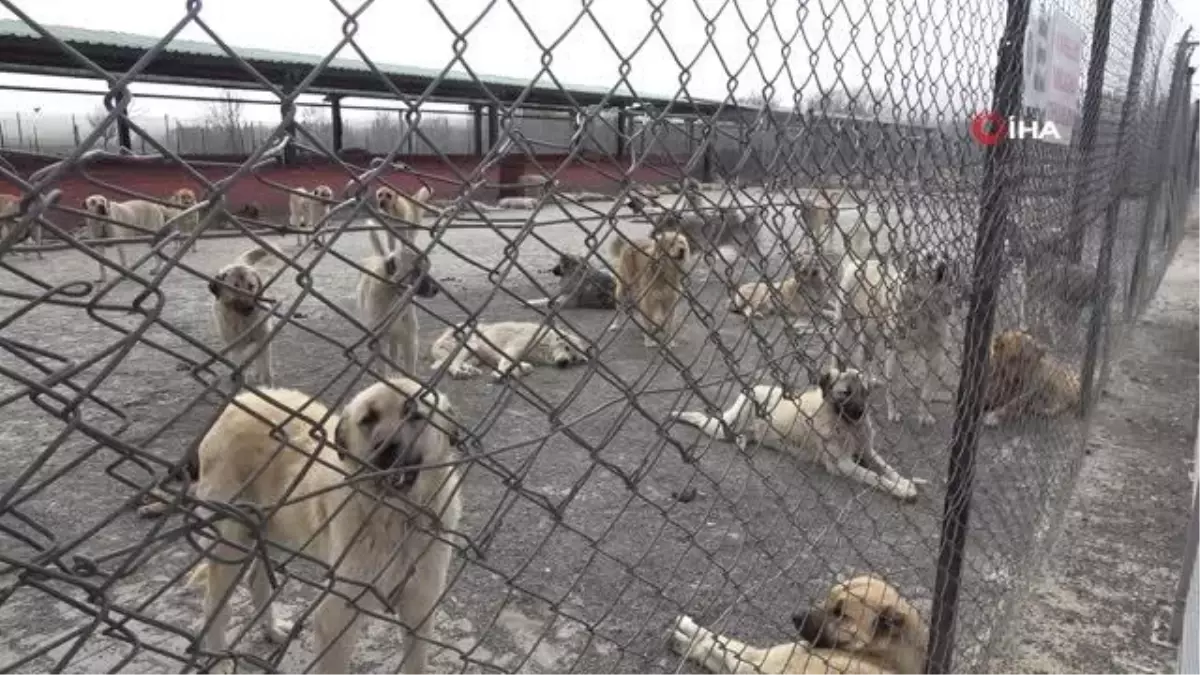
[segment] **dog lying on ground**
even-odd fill
[[[254,370],[256,384],[269,387],[274,386],[271,343],[269,337],[275,323],[270,311],[260,306],[263,285],[259,270],[254,266],[269,255],[265,249],[255,248],[245,252],[234,262],[222,268],[208,285],[213,298],[212,308],[215,327],[229,354],[229,359],[236,364],[258,349]]]
[[[822,256],[806,255],[799,257],[793,262],[793,275],[780,282],[753,282],[741,285],[731,294],[730,307],[732,312],[753,319],[765,318],[776,314],[793,319],[810,319],[816,316],[823,316],[832,312],[826,306],[829,302],[836,270],[836,263],[825,260]]]
[[[105,254],[108,247],[107,240],[129,238],[143,236],[156,236],[162,231],[165,221],[163,208],[159,204],[143,200],[132,200],[124,202],[113,202],[101,194],[94,194],[84,199],[83,209],[96,217],[85,218],[91,236]],[[116,247],[121,267],[128,267],[124,245],[117,243]],[[99,262],[100,283],[106,282],[107,268],[103,262]],[[157,273],[161,265],[161,260],[157,258],[152,273]]]
[[[891,383],[894,378],[901,344],[908,343],[922,355],[926,364],[920,395],[922,409],[918,414],[918,422],[927,425],[936,422],[930,410],[935,388],[944,379],[950,340],[949,318],[959,298],[951,264],[943,255],[927,252],[917,252],[907,255],[893,256],[891,260],[863,259],[847,253],[839,284],[837,345],[842,349],[841,361],[866,368],[875,363],[881,351],[886,352],[884,366],[886,414],[889,421],[898,422],[900,417]]]
[[[484,365],[492,369],[492,378],[498,380],[510,375],[516,377],[528,374],[537,365],[552,365],[561,369],[588,362],[591,349],[582,337],[561,325],[513,321],[479,324],[473,328],[461,323],[445,330],[431,346],[432,370],[438,370],[449,359],[448,374],[455,378],[468,378],[481,374],[480,366]]]
[[[1081,385],[1075,372],[1049,355],[1044,346],[1026,332],[1009,330],[995,336],[989,349],[989,376],[984,399],[984,425],[993,426],[1021,415],[1053,417],[1078,408],[1081,400]]]
[[[377,254],[362,261],[365,272],[360,273],[356,294],[358,312],[362,321],[382,342],[384,354],[408,376],[416,373],[419,355],[418,333],[419,327],[413,296],[427,298],[436,296],[440,286],[430,277],[430,261],[406,244],[388,253],[377,249]],[[378,240],[373,238],[372,242],[378,246]]]
[[[821,375],[818,385],[797,395],[780,386],[762,385],[755,386],[750,395],[740,394],[732,406],[719,417],[713,417],[701,412],[671,412],[670,418],[697,428],[707,436],[737,443],[744,448],[748,439],[823,465],[830,473],[848,477],[902,500],[915,499],[918,494],[915,481],[900,476],[875,450],[874,430],[868,408],[869,387],[867,380],[858,370],[851,368],[843,370],[833,367]]]
[[[554,297],[529,301],[530,306],[539,306],[548,305],[557,309],[614,309],[616,305],[615,298],[616,283],[611,275],[591,266],[584,257],[566,253],[560,253],[559,262],[549,271],[559,279],[558,292]]]
[[[611,246],[611,252],[616,261],[614,298],[631,311],[635,322],[643,332],[645,345],[649,347],[660,345],[670,348],[677,344],[676,335],[686,315],[679,312],[678,306],[682,296],[686,270],[689,266],[691,250],[685,236],[677,232],[664,231],[649,237],[628,241],[619,235],[615,237]],[[610,326],[610,330],[618,330],[621,319],[618,315]]]
[[[356,395],[338,416],[302,392],[278,388],[238,394],[200,442],[197,499],[213,504],[253,503],[269,515],[263,540],[317,557],[332,569],[334,580],[315,611],[316,672],[348,673],[363,619],[358,610],[396,613],[408,631],[400,673],[427,673],[427,637],[432,633],[433,613],[444,592],[452,548],[447,538],[455,536],[462,509],[456,433],[453,409],[445,396],[405,377],[374,384]],[[218,519],[209,558],[192,574],[192,581],[205,586],[203,650],[217,655],[227,651],[226,631],[232,615],[230,597],[242,564],[220,562],[242,559],[261,541],[241,520]],[[249,584],[256,614],[269,640],[286,643],[294,628],[275,614],[266,560],[261,556],[250,561]],[[348,484],[348,477],[377,473],[372,479]],[[225,671],[231,664],[224,659],[217,668]]]
[[[872,574],[859,576],[833,586],[825,600],[817,606],[793,616],[792,621],[803,642],[781,644],[765,649],[757,648],[700,627],[690,616],[680,616],[676,621],[669,643],[676,652],[712,673],[761,673],[765,675],[857,673],[884,673],[913,674],[923,672],[929,630],[918,612],[895,588],[880,577]]]
[[[424,185],[411,198],[386,187],[377,188],[375,196],[375,206],[389,219],[400,221],[392,227],[399,227],[402,238],[411,243],[416,240],[414,230],[420,228],[422,215],[427,208],[425,204],[433,198],[433,191]],[[370,230],[370,237],[375,251],[382,251],[386,248],[380,243],[379,236],[375,230]],[[388,228],[386,251],[395,250],[398,244],[392,230]]]

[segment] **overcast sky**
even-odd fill
[[[964,111],[982,107],[990,99],[991,67],[1005,3],[970,0],[736,0],[660,0],[662,16],[655,30],[652,22],[655,5],[647,0],[594,0],[584,14],[578,0],[442,0],[435,5],[427,0],[378,0],[360,17],[354,41],[374,61],[390,64],[462,69],[454,60],[455,31],[466,34],[463,58],[475,72],[531,79],[539,74],[543,54],[549,49],[553,74],[563,83],[610,87],[618,82],[622,57],[630,60],[629,82],[638,93],[671,96],[679,93],[683,71],[691,75],[685,87],[693,97],[722,98],[731,90],[746,95],[772,80],[786,106],[796,91],[815,97],[818,81],[826,88],[839,81],[852,88],[869,81],[877,91],[890,92],[894,107],[909,109],[938,105]],[[229,45],[324,55],[337,48],[344,18],[329,0],[205,0],[200,17]],[[27,0],[19,4],[37,22],[161,36],[185,15],[184,0]],[[87,112],[97,105],[94,97],[6,93],[0,115],[23,109],[45,116]],[[138,110],[149,117],[202,117],[203,105],[155,100]],[[63,85],[65,81],[0,74],[0,84]],[[1200,1],[1178,0],[1184,20],[1200,24]],[[193,24],[183,29],[180,39],[211,41],[202,28]],[[277,119],[277,108],[264,106],[248,112],[263,121]],[[145,86],[140,91],[201,91]],[[339,56],[357,58],[349,46]],[[13,17],[0,7],[0,19]]]

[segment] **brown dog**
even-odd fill
[[[682,317],[677,318],[677,306],[680,299],[691,252],[687,238],[679,232],[663,231],[650,237],[630,241],[618,236],[611,246],[612,255],[616,258],[615,297],[629,307],[635,308],[634,319],[644,333],[644,343],[650,347],[661,344],[672,348],[676,343],[673,337],[682,323]],[[611,331],[619,328],[619,317],[610,326]]]
[[[1074,372],[1047,353],[1045,347],[1029,334],[1021,331],[1008,330],[993,338],[989,354],[989,377],[984,403],[984,425],[995,426],[1005,420],[1024,414],[1053,417],[1078,407],[1081,397],[1081,386],[1078,378]]]
[[[0,240],[10,235],[10,228],[15,228],[19,213],[21,198],[14,194],[0,193]],[[19,243],[32,237],[36,245],[40,246],[42,242],[42,233],[40,225],[33,221],[29,229],[21,239],[12,243]],[[35,252],[39,259],[44,257],[40,249]]]
[[[896,589],[880,577],[872,574],[859,576],[835,585],[820,605],[793,616],[793,622],[805,643],[786,643],[765,649],[753,647],[700,627],[688,616],[678,617],[671,639],[671,645],[677,652],[713,673],[814,674],[837,673],[922,673],[928,636],[927,627],[917,611]]]
[[[190,236],[198,229],[200,218],[199,211],[194,211],[181,217],[181,213],[195,206],[198,200],[194,191],[189,188],[180,188],[172,193],[167,200],[172,206],[163,208],[166,225],[173,225],[182,236]],[[199,251],[197,241],[189,252]],[[182,247],[182,239],[179,243]]]

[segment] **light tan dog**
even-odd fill
[[[293,187],[294,192],[289,192],[289,227],[293,229],[297,240],[297,244],[303,244],[305,234],[310,231],[316,224],[311,220],[315,210],[314,206],[315,202],[310,195],[309,191],[302,187]]]
[[[868,408],[869,386],[867,380],[858,370],[830,368],[821,376],[818,385],[797,395],[780,386],[760,385],[754,387],[750,395],[740,394],[732,406],[719,417],[712,417],[702,412],[671,411],[670,418],[697,428],[707,436],[734,442],[744,449],[751,440],[823,465],[829,473],[848,477],[902,500],[915,499],[918,495],[916,481],[902,477],[876,452],[873,426]]]
[[[1078,408],[1081,400],[1081,386],[1076,373],[1047,353],[1046,348],[1030,335],[1022,331],[1008,330],[994,337],[989,352],[989,378],[985,396],[983,424],[992,427],[1021,415],[1053,417]]]
[[[949,318],[953,311],[956,293],[949,261],[939,254],[919,252],[885,261],[847,254],[838,286],[837,345],[841,348],[840,361],[866,369],[871,367],[883,351],[886,416],[891,422],[900,421],[893,385],[901,345],[911,347],[922,355],[926,364],[920,395],[921,407],[917,417],[919,423],[926,425],[936,423],[931,408],[936,387],[944,380],[948,352],[951,348]]]
[[[299,390],[266,389],[262,396],[244,390],[223,412],[201,441],[196,499],[224,505],[248,501],[269,515],[264,532],[268,551],[304,551],[330,567],[334,580],[314,612],[316,661],[311,670],[326,673],[347,673],[364,618],[358,611],[395,612],[408,631],[400,673],[427,673],[427,639],[432,632],[433,612],[442,597],[453,549],[447,538],[455,537],[462,509],[457,428],[452,407],[446,397],[407,378],[396,378],[370,386],[351,399],[339,417]],[[210,653],[227,651],[226,630],[231,619],[230,596],[242,565],[219,562],[242,559],[256,550],[257,535],[237,519],[221,519],[214,526],[221,538],[213,542],[211,556],[191,577],[206,586],[204,609],[209,626],[200,643]],[[294,628],[276,615],[270,603],[271,587],[262,556],[250,562],[249,583],[255,610],[269,639],[284,643]]]
[[[765,318],[777,314],[792,319],[808,319],[831,312],[827,306],[830,300],[836,266],[819,256],[805,255],[797,258],[794,263],[792,276],[780,282],[753,282],[741,285],[731,294],[730,307],[732,312],[753,319]]]
[[[387,187],[377,188],[375,195],[375,205],[387,218],[400,221],[391,225],[399,228],[402,235],[409,243],[415,241],[414,231],[421,227],[421,218],[427,208],[426,204],[434,195],[430,188],[424,186],[410,197],[397,192]],[[395,250],[397,242],[390,228],[387,235],[388,244],[386,248],[381,244],[375,230],[370,231],[370,237],[374,248],[377,252]]]
[[[165,223],[164,211],[160,204],[144,200],[131,200],[123,202],[113,202],[99,194],[93,194],[85,199],[83,203],[84,210],[95,216],[86,218],[91,237],[98,241],[98,245],[103,252],[108,247],[107,240],[158,235],[162,230]],[[121,267],[127,267],[124,245],[117,243],[116,247]],[[101,284],[106,280],[107,269],[104,263],[99,262]],[[156,273],[161,268],[162,260],[156,257],[152,273]]]
[[[197,198],[195,192],[189,188],[180,188],[172,193],[167,200],[172,206],[163,207],[165,220],[168,226],[174,226],[182,237],[191,236],[199,228],[200,214],[198,210],[181,216],[181,213],[197,205]],[[198,251],[198,241],[197,241],[189,252]],[[183,242],[182,238],[178,241],[181,247]]]
[[[10,228],[16,227],[16,221],[19,214],[21,196],[4,193],[0,193],[0,239],[7,237],[10,232]],[[42,246],[42,228],[38,223],[34,222],[24,237],[19,240],[23,241],[32,237],[36,246]],[[35,252],[38,259],[44,258],[40,249]],[[19,243],[19,241],[14,241],[13,244]]]
[[[270,311],[261,306],[263,287],[261,275],[255,265],[267,257],[268,252],[261,248],[254,248],[244,253],[234,262],[222,268],[208,285],[213,298],[212,308],[215,327],[233,363],[238,364],[248,355],[258,350],[255,366],[256,383],[263,386],[275,386],[272,362],[272,347],[269,338],[274,322]]]
[[[431,346],[432,369],[437,370],[450,358],[447,374],[460,380],[481,374],[480,366],[491,367],[493,380],[499,380],[507,376],[519,377],[531,372],[536,365],[551,365],[563,369],[588,362],[590,350],[585,339],[564,326],[518,321],[479,324],[472,328],[461,325],[446,329]],[[456,328],[461,335],[455,335]]]
[[[672,231],[664,231],[649,237],[629,241],[618,235],[611,244],[611,253],[616,260],[615,295],[618,303],[631,310],[635,322],[643,332],[645,345],[649,347],[660,345],[670,348],[677,344],[675,336],[686,316],[678,311],[691,254],[687,238],[683,234]],[[610,330],[617,330],[620,326],[619,315],[610,326]]]
[[[889,673],[906,674],[923,672],[929,630],[919,613],[901,593],[881,577],[872,574],[858,576],[833,586],[825,600],[817,606],[793,616],[792,621],[804,642],[785,643],[765,649],[754,647],[698,626],[692,618],[681,615],[676,621],[670,641],[673,650],[712,673],[812,674],[857,673]]]
[[[329,186],[322,184],[315,187],[312,192],[313,198],[309,200],[309,206],[310,212],[307,220],[310,231],[308,237],[319,236],[316,232],[325,224],[325,219],[332,208],[333,190]],[[298,233],[298,243],[302,245],[303,241]]]
[[[430,261],[407,245],[389,252],[381,252],[362,261],[364,271],[360,275],[356,290],[357,309],[361,320],[380,341],[383,347],[382,351],[404,375],[416,374],[419,355],[418,331],[419,327],[414,297],[431,298],[439,292],[439,286],[430,275]]]

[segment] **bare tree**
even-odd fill
[[[229,151],[237,155],[246,153],[243,140],[243,133],[245,125],[245,103],[233,96],[232,92],[225,91],[220,99],[210,104],[205,120],[206,126],[212,127],[229,138]]]
[[[778,99],[778,94],[774,92],[767,99],[761,91],[752,91],[736,97],[737,102],[741,107],[758,109],[766,106],[773,110],[777,110],[779,106]]]
[[[299,108],[298,121],[308,132],[325,142],[332,142],[333,130],[332,118],[330,113],[326,108],[314,106],[304,106]]]

